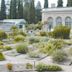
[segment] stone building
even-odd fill
[[[54,27],[58,25],[62,25],[61,24],[72,28],[72,7],[64,7],[62,8],[51,8],[43,9],[42,12],[42,22],[46,22],[45,21],[47,22],[43,25],[43,30],[48,31],[54,30],[53,29]]]

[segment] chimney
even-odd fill
[[[51,6],[51,8],[55,8],[55,3],[52,3]]]

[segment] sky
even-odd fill
[[[51,4],[54,3],[57,5],[57,1],[59,0],[48,0],[49,2],[49,7],[51,7]],[[37,1],[40,1],[43,8],[44,0],[37,0],[36,1],[37,4]],[[66,6],[67,2],[67,0],[63,0],[64,6]]]

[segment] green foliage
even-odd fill
[[[25,32],[21,31],[20,30],[19,34],[25,36],[27,35]]]
[[[6,19],[6,11],[5,0],[1,0],[1,9],[0,14],[1,12],[0,17],[2,19]]]
[[[17,12],[18,16],[17,14],[18,17],[16,18],[21,19],[23,19],[23,4],[22,0],[19,0],[18,3],[18,14]]]
[[[16,48],[17,52],[22,54],[26,54],[28,51],[27,45],[21,44],[19,45],[17,45]]]
[[[9,51],[7,50],[11,50],[13,49],[9,46],[5,46],[4,49],[4,50]]]
[[[48,0],[45,0],[44,4],[44,8],[48,8]]]
[[[0,61],[6,60],[5,59],[5,58],[3,54],[1,52],[0,55]]]
[[[54,65],[48,65],[41,63],[37,65],[36,68],[38,72],[51,71],[62,71],[62,68],[60,66]]]
[[[29,40],[30,45],[31,44],[34,43],[38,43],[39,41],[39,39],[31,37]]]
[[[72,0],[67,0],[67,7],[72,7]]]
[[[59,26],[55,27],[55,28],[52,35],[53,35],[54,38],[58,38],[69,39],[70,32],[70,28],[66,26]]]
[[[63,0],[58,0],[58,4],[57,7],[63,7]]]
[[[33,67],[33,65],[29,63],[26,64],[26,69],[32,69]]]
[[[16,19],[17,17],[17,7],[16,9],[17,5],[17,0],[11,0],[10,5],[9,18],[10,19]]]
[[[0,45],[4,45],[5,44],[1,41],[0,40]]]
[[[41,31],[40,34],[40,36],[47,36],[49,34],[47,32]]]
[[[29,52],[28,54],[30,58],[39,58],[39,54],[36,52]]]
[[[64,51],[58,50],[57,50],[52,54],[53,60],[53,61],[58,63],[61,62],[65,61],[67,57],[67,55]]]
[[[24,39],[24,36],[20,35],[18,35],[14,37],[14,40],[17,42],[24,41],[25,37]]]
[[[72,56],[72,49],[71,47],[68,51],[68,54]]]
[[[7,35],[4,31],[0,30],[0,40],[8,38],[7,37]]]

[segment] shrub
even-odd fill
[[[3,43],[4,42],[0,41],[0,45],[3,45]]]
[[[0,30],[0,40],[8,38],[7,37],[7,35],[4,31]]]
[[[68,52],[70,56],[71,55],[72,57],[72,48],[70,48]]]
[[[5,46],[4,49],[7,50],[11,50],[13,49],[9,46]]]
[[[29,40],[30,45],[31,44],[34,43],[38,43],[39,41],[39,39],[31,37]]]
[[[62,68],[60,66],[54,65],[48,65],[41,63],[42,64],[38,64],[36,67],[36,68],[38,72],[51,71],[62,71]]]
[[[29,57],[34,58],[39,58],[39,54],[35,52],[31,52],[27,55],[29,55]]]
[[[54,31],[52,32],[53,34],[51,35],[55,38],[59,38],[68,39],[70,34],[70,28],[66,26],[59,26],[55,27]]]
[[[26,65],[26,69],[32,69],[33,68],[32,64],[28,63]]]
[[[53,54],[52,57],[54,62],[58,62],[56,63],[62,62],[66,60],[67,56],[65,52],[60,50],[56,50]]]
[[[8,70],[12,70],[13,65],[10,63],[8,63],[7,66]]]
[[[5,58],[3,54],[1,52],[0,55],[0,61],[6,60],[5,59]]]
[[[25,36],[26,36],[26,33],[22,31],[20,31],[19,34]]]
[[[24,36],[20,35],[18,35],[14,37],[14,40],[17,42],[24,41]]]
[[[26,54],[28,51],[27,45],[21,44],[16,47],[17,52],[22,54]]]
[[[45,32],[41,31],[40,34],[40,36],[47,36],[47,32]]]

